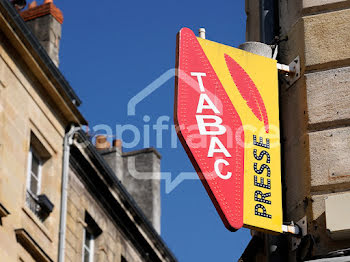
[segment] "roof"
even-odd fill
[[[0,11],[1,13],[12,28],[13,32],[15,32],[24,45],[35,59],[36,61],[47,76],[53,83],[57,91],[67,104],[73,112],[77,115],[83,125],[87,123],[77,108],[77,107],[81,105],[81,101],[61,72],[53,62],[49,56],[36,37],[21,17],[17,10],[14,8],[9,0],[0,0]]]

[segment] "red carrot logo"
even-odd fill
[[[264,122],[265,128],[266,133],[269,133],[269,125],[268,118],[266,110],[265,105],[262,98],[260,93],[252,80],[242,67],[233,59],[229,55],[225,54],[225,58],[226,64],[228,68],[232,78],[238,89],[240,93],[253,113],[259,120]]]

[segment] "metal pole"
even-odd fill
[[[199,28],[199,37],[203,39],[206,39],[206,32],[205,28]]]

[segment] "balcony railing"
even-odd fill
[[[30,210],[42,221],[44,221],[43,220],[40,213],[41,213],[41,207],[38,202],[38,197],[28,190],[27,189],[26,196],[26,203]]]

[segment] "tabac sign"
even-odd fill
[[[246,227],[277,232],[282,232],[282,209],[279,122],[279,116],[277,66],[275,60],[256,55],[234,48],[196,37],[190,29],[184,28],[178,33],[177,54],[177,70],[175,100],[175,122],[179,138],[209,195],[225,225],[229,230],[234,231],[244,226]]]

